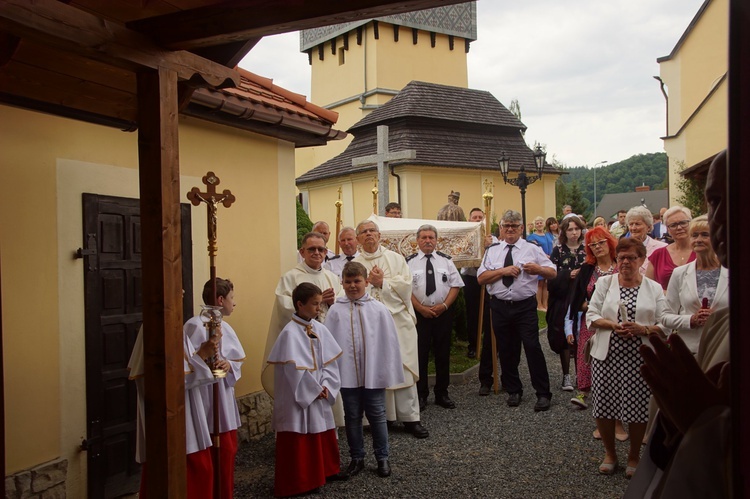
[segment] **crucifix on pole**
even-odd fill
[[[377,165],[378,177],[378,207],[377,214],[380,216],[385,216],[385,206],[390,202],[389,191],[389,162],[399,160],[412,159],[416,158],[416,150],[406,150],[395,152],[389,152],[389,127],[384,125],[377,126],[377,154],[354,158],[352,160],[352,167],[361,166]]]

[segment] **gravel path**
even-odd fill
[[[622,497],[627,485],[622,465],[613,476],[600,476],[597,470],[604,453],[601,443],[592,438],[594,423],[589,411],[576,410],[569,401],[573,393],[559,389],[561,379],[558,357],[547,348],[546,334],[539,338],[544,348],[553,389],[552,408],[547,412],[534,413],[533,408],[536,398],[531,387],[525,358],[522,354],[521,375],[525,391],[520,407],[507,408],[505,393],[483,397],[477,395],[479,384],[475,375],[466,385],[451,385],[450,395],[457,405],[455,410],[447,410],[433,404],[431,397],[421,420],[430,433],[429,439],[417,440],[396,423],[390,432],[392,476],[384,479],[377,476],[370,435],[365,431],[366,470],[346,482],[333,482],[320,489],[319,496],[349,498],[416,497],[446,497],[551,498],[555,497],[608,498]],[[268,435],[260,440],[242,444],[237,457],[235,498],[272,497],[274,465],[274,436]],[[342,470],[348,465],[349,460],[344,428],[339,430]],[[628,441],[617,445],[620,464],[627,461]]]

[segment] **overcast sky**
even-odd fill
[[[469,84],[471,88],[489,91],[508,108],[513,97],[519,99],[523,123],[528,127],[525,140],[531,145],[536,141],[547,145],[548,161],[554,156],[568,166],[592,165],[605,160],[612,164],[638,153],[663,152],[661,137],[665,132],[665,103],[654,75],[660,74],[656,58],[669,54],[704,0],[478,0],[478,40],[472,43],[468,57]],[[262,39],[240,64],[243,68],[273,79],[277,85],[310,96],[310,68],[305,54],[299,52],[299,33],[290,33]]]

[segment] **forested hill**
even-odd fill
[[[600,166],[596,171],[596,195],[599,202],[605,194],[613,193],[633,192],[637,186],[647,185],[653,190],[667,189],[667,172],[668,162],[666,153],[661,152],[635,155],[625,160],[609,165]],[[578,204],[583,201],[585,212],[592,210],[594,199],[594,172],[592,168],[582,167],[560,167],[569,174],[561,176],[562,185],[558,185],[557,192],[558,211],[563,204]]]

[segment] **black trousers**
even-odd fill
[[[427,398],[429,393],[428,380],[428,372],[429,352],[432,347],[435,359],[436,379],[434,391],[436,397],[447,395],[450,378],[450,341],[452,329],[454,312],[453,307],[451,307],[437,318],[424,318],[417,312],[417,322],[416,327],[418,334],[419,381],[417,383],[417,391],[419,397]]]
[[[542,396],[551,398],[549,378],[546,362],[539,339],[539,334],[536,297],[532,296],[524,300],[513,302],[499,300],[493,297],[490,301],[492,312],[492,319],[497,341],[501,368],[502,372],[501,377],[502,385],[509,394],[523,393],[523,387],[518,372],[522,344],[524,349],[529,369],[532,384],[538,398]]]
[[[464,283],[464,296],[466,307],[466,314],[468,345],[468,349],[475,351],[477,346],[476,342],[477,334],[480,294],[481,286],[478,284],[476,276],[462,275],[462,279]]]

